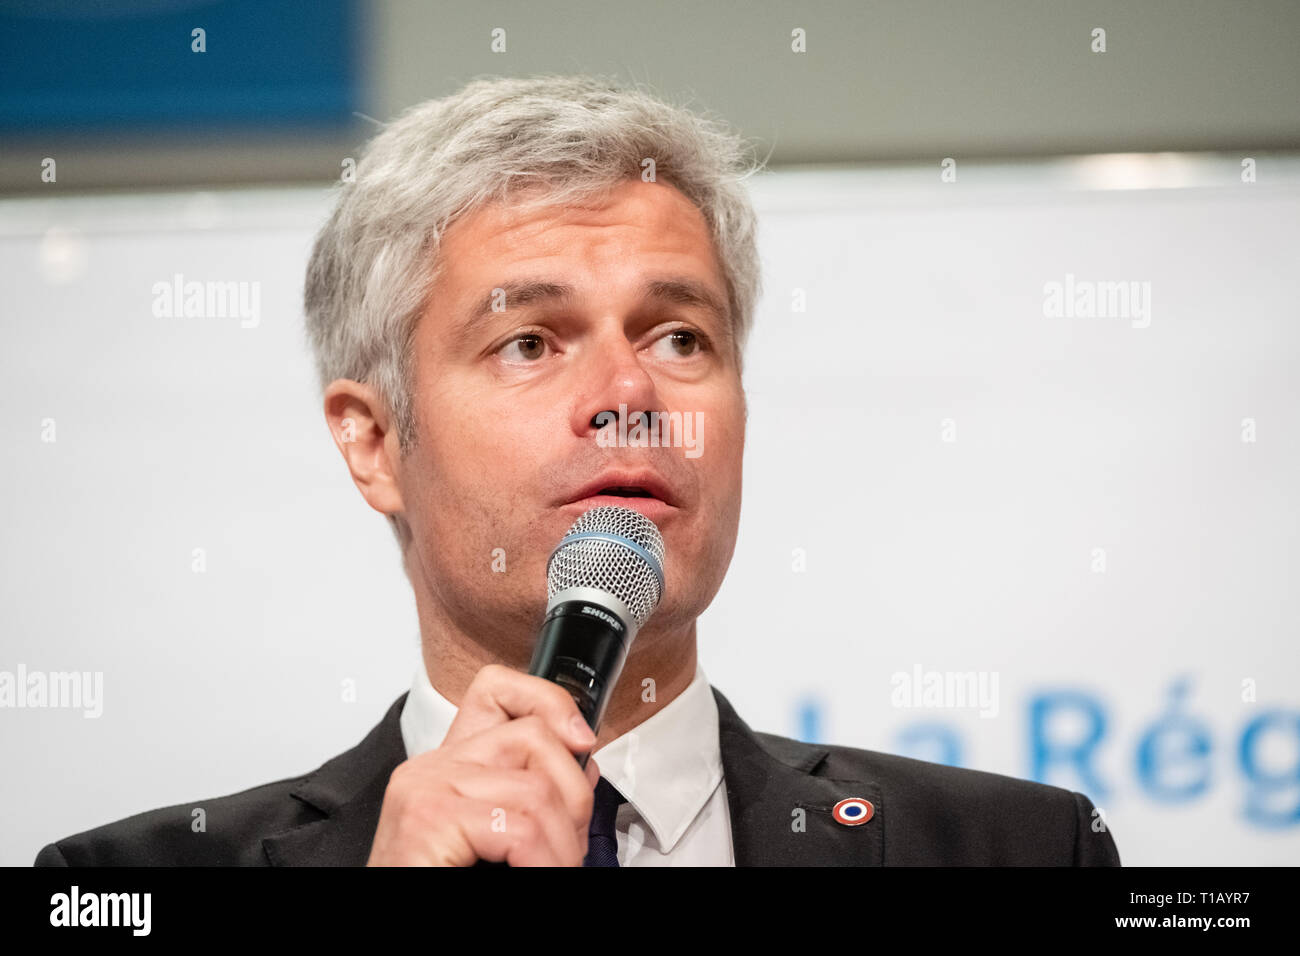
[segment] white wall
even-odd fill
[[[1241,184],[1237,157],[1153,157],[964,168],[946,185],[935,167],[771,174],[753,184],[762,217],[766,291],[747,362],[750,426],[741,536],[726,585],[701,622],[701,658],[708,675],[756,729],[944,759],[1021,776],[1034,776],[1032,700],[1044,699],[1054,715],[1043,733],[1061,747],[1099,720],[1101,735],[1085,763],[1047,762],[1039,777],[1089,794],[1105,810],[1125,864],[1300,863],[1300,653],[1296,648],[1300,459],[1300,160],[1262,160],[1257,184]],[[413,601],[386,524],[361,502],[325,429],[302,332],[300,288],[311,237],[327,206],[316,189],[0,203],[4,470],[0,470],[0,670],[103,672],[102,716],[66,709],[0,708],[0,864],[27,865],[44,843],[149,808],[226,793],[307,771],[358,741],[406,686],[419,657]],[[152,287],[175,276],[260,283],[259,320],[157,318]],[[1151,283],[1151,319],[1045,317],[1044,283],[1077,279]],[[893,675],[915,669],[998,675],[997,712],[900,707]],[[1167,735],[1145,771],[1136,755],[1180,678],[1193,735]],[[1242,736],[1254,721],[1252,774],[1242,768]],[[1259,780],[1269,774],[1291,781],[1262,796]],[[1243,418],[1255,420],[1256,441],[1242,441]],[[346,680],[355,681],[356,703],[340,700]]]

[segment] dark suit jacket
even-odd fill
[[[816,745],[751,730],[714,687],[719,712],[721,749],[736,865],[957,865],[1120,865],[1111,833],[1093,831],[1093,805],[1080,793],[1014,778],[847,747]],[[146,812],[46,845],[35,859],[38,866],[156,865],[365,865],[390,774],[406,757],[399,724],[405,693],[361,743],[312,772],[223,797]],[[845,797],[863,797],[874,805],[874,815],[864,824],[849,827],[835,821],[831,808]],[[192,808],[206,809],[206,833],[191,832]]]

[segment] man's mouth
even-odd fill
[[[600,490],[597,494],[602,495],[624,497],[655,497],[644,489],[638,487],[618,486],[612,486]]]
[[[671,515],[679,507],[676,494],[669,483],[657,473],[649,470],[625,470],[621,472],[610,470],[565,496],[566,507],[581,504],[588,508],[606,505],[620,505],[638,511],[656,521]]]

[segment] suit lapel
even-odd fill
[[[778,736],[754,733],[716,688],[712,688],[718,706],[720,742],[736,866],[775,866],[882,865],[884,839],[882,798],[879,787],[869,780],[833,778],[817,774],[829,754],[829,749]],[[846,797],[862,797],[873,803],[874,814],[865,824],[850,826],[836,822],[831,810],[835,804]]]
[[[359,745],[324,764],[293,790],[291,796],[323,814],[321,818],[264,839],[263,846],[271,865],[279,866],[365,866],[379,818],[384,793],[392,772],[407,757],[398,722],[407,696],[404,692],[390,708],[382,720]]]

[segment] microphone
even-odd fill
[[[631,642],[659,603],[664,587],[664,544],[657,526],[640,512],[621,506],[598,506],[581,515],[553,551],[547,565],[548,603],[528,673],[546,678],[567,689],[593,733],[597,732],[611,693],[621,673]],[[577,758],[585,770],[589,753]]]

